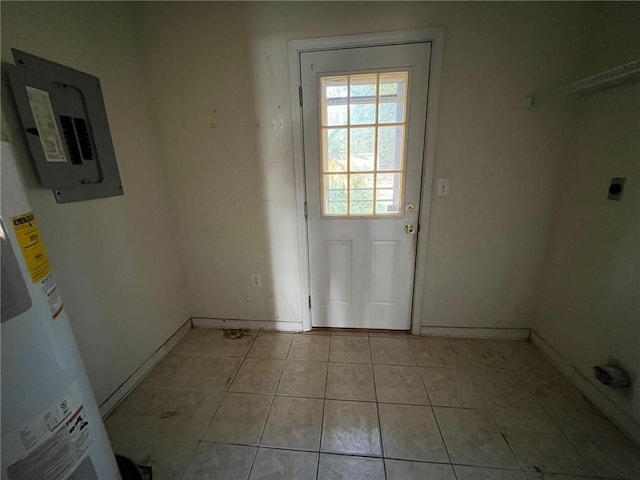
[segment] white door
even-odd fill
[[[430,56],[430,42],[306,52],[300,53],[310,274],[312,327],[362,328],[410,330],[425,132]]]

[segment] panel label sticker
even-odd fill
[[[51,270],[47,254],[32,212],[23,214],[11,218],[13,224],[15,233],[22,251],[31,278],[34,283],[40,282],[49,275]]]
[[[37,128],[39,137],[45,156],[47,162],[67,162],[67,157],[55,117],[48,92],[28,86],[26,86],[27,93],[31,109]]]
[[[16,431],[3,438],[2,464],[7,465],[4,478],[11,480],[66,480],[73,474],[86,456],[91,440],[90,427],[78,385],[74,382],[64,395],[43,412],[33,418]]]

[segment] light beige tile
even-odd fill
[[[318,361],[328,361],[331,336],[329,335],[309,335],[299,334],[294,336],[290,350],[287,358],[291,360]]]
[[[555,421],[577,449],[599,476],[611,477],[640,479],[640,449],[611,423],[608,419],[599,417],[575,415],[571,416],[555,416]]]
[[[416,337],[409,340],[410,346],[417,365],[421,366],[438,367],[456,367],[458,363],[457,353],[447,338],[435,337]]]
[[[225,329],[221,337],[216,337],[207,347],[204,353],[209,355],[218,357],[239,356],[241,357],[246,355],[253,343],[257,334],[255,331],[246,331],[242,333],[240,337],[229,336],[226,334],[227,330]]]
[[[454,480],[456,478],[451,465],[418,462],[386,459],[385,461],[387,477],[387,480]]]
[[[321,362],[287,361],[285,365],[277,391],[277,395],[320,398],[324,398],[325,392],[327,373],[327,363]]]
[[[330,332],[332,336],[345,336],[364,337],[369,337],[367,330],[361,329],[332,329]]]
[[[456,351],[461,364],[477,367],[490,368],[508,368],[510,365],[508,340],[476,339],[452,338],[450,340]]]
[[[206,354],[203,359],[198,368],[189,378],[185,384],[185,388],[196,390],[222,391],[227,389],[231,383],[242,361],[240,357],[213,357]]]
[[[382,452],[380,440],[380,433],[376,403],[329,400],[325,400],[325,407],[321,446],[321,451],[327,453],[337,453],[355,455],[381,456]]]
[[[593,471],[586,465],[575,449],[544,411],[530,410],[506,410],[494,413],[494,417],[511,448],[514,452],[524,470],[529,471],[548,472],[581,475],[593,475]]]
[[[153,420],[149,417],[133,414],[124,413],[116,409],[105,421],[105,425],[114,453],[128,455],[134,450],[138,443],[153,434]]]
[[[371,356],[368,337],[338,336],[332,335],[331,339],[329,361],[332,362],[356,363],[371,364]]]
[[[201,442],[198,446],[188,465],[187,469],[182,480],[209,480],[213,478],[218,478],[226,480],[247,480],[256,451],[255,447],[216,444]],[[215,477],[212,475],[215,471]]]
[[[574,386],[552,365],[550,368],[544,371],[536,369],[524,372],[528,384],[531,391],[537,400],[546,411],[554,415],[573,414],[602,416],[601,412]]]
[[[324,401],[319,399],[288,397],[275,397],[260,443],[261,446],[280,448],[319,451],[322,424]]]
[[[426,393],[419,373],[417,367],[379,365],[375,365],[374,370],[375,384],[377,400],[381,402],[424,405],[428,404]]]
[[[523,409],[542,409],[540,404],[530,390],[530,386],[526,376],[520,375],[513,371],[509,370],[494,368],[469,368],[467,373],[479,393],[487,408],[492,409],[508,409],[512,408]]]
[[[394,330],[385,330],[379,329],[381,330],[369,330],[369,337],[387,337],[404,338],[408,339],[413,337],[408,331]]]
[[[115,412],[128,414],[143,415],[149,412],[153,408],[153,404],[158,396],[160,396],[168,389],[164,388],[150,386],[143,382],[136,387],[124,400],[117,408]]]
[[[167,356],[162,359],[152,370],[142,382],[145,386],[151,386],[167,388],[181,388],[185,386],[191,376],[199,369],[204,357],[201,355],[195,355],[170,352]]]
[[[435,407],[434,411],[452,463],[479,466],[515,469],[519,469],[519,464],[502,435],[490,416],[481,410]]]
[[[451,339],[460,359],[461,363],[477,367],[526,370],[531,369],[543,369],[553,368],[553,366],[538,349],[526,340],[476,339]]]
[[[201,328],[194,328],[185,337],[174,349],[175,352],[198,354],[206,354],[219,357],[232,356],[244,356],[250,347],[256,335],[256,331],[240,329],[240,336],[230,335],[233,329]]]
[[[320,454],[318,474],[318,480],[344,480],[355,479],[378,480],[385,480],[385,473],[384,464],[382,459],[340,455]]]
[[[422,406],[387,404],[378,404],[380,419],[380,424],[385,457],[398,459],[441,462],[448,462],[449,458],[446,451],[432,411],[430,407]]]
[[[153,480],[180,480],[185,472],[188,463],[196,449],[198,444],[197,440],[187,441],[181,438],[163,437],[153,437],[139,443],[129,456],[136,464],[148,466],[153,469]]]
[[[468,376],[462,369],[451,368],[421,367],[419,370],[428,393],[431,404],[435,406],[441,406],[471,408],[482,408],[484,404],[479,394]]]
[[[405,365],[414,366],[415,364],[409,345],[408,339],[404,337],[399,336],[397,337],[370,337],[370,342],[373,364],[398,365]]]
[[[350,364],[336,363],[329,363],[328,370],[326,398],[345,400],[375,401],[376,399],[373,376],[373,371],[371,365]]]
[[[299,332],[294,335],[298,336],[302,336],[319,335],[330,336],[333,329],[327,328],[317,327],[319,328],[313,328],[313,330],[309,331]]]
[[[520,471],[495,469],[463,466],[454,466],[458,480],[526,480],[524,473]]]
[[[259,448],[251,471],[250,480],[315,480],[318,461],[318,454],[310,452],[294,452],[294,451]]]
[[[172,352],[179,353],[198,354],[202,355],[209,350],[211,344],[221,337],[223,333],[222,330],[213,329],[192,328],[173,349]]]
[[[272,394],[276,392],[281,374],[285,364],[284,360],[262,359],[246,358],[228,391],[236,392]]]
[[[273,397],[262,395],[227,393],[223,401],[203,436],[204,440],[210,441],[251,445],[258,445],[269,411]]]
[[[527,370],[532,369],[536,369],[547,370],[551,368],[556,368],[539,349],[529,342],[525,340],[514,340],[510,341],[503,341],[501,348],[506,356],[511,367]]]
[[[269,333],[260,333],[253,344],[247,355],[249,357],[258,358],[286,359],[293,339],[293,334]]]
[[[529,472],[523,475],[525,475],[526,480],[594,480],[594,477],[577,476],[569,475],[558,474],[546,473],[535,473]],[[605,478],[601,480],[606,480]]]
[[[159,397],[154,405],[155,414],[154,421],[154,426],[164,436],[199,440],[216,412],[225,395],[223,391],[209,392],[188,391],[184,390],[169,393]]]
[[[117,411],[143,418],[148,421],[146,429],[148,436],[178,437],[195,440],[200,439],[206,427],[223,399],[224,392],[210,392],[176,389],[163,389],[139,385],[131,395],[121,406]]]
[[[206,413],[214,414],[223,398],[224,393],[216,391],[200,391],[181,389],[163,389],[161,393],[155,396],[148,409],[144,414],[160,417],[170,417],[179,416],[191,410],[201,410]]]

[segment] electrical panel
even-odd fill
[[[120,195],[124,193],[113,147],[99,78],[21,51],[12,49],[15,65],[6,65],[9,79],[27,141],[31,151],[41,184],[47,188],[52,188],[57,202],[64,203]]]

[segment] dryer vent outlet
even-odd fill
[[[612,365],[605,365],[601,366],[593,366],[595,376],[598,381],[603,384],[615,388],[620,388],[629,387],[631,382],[629,376],[625,370],[618,366]]]

